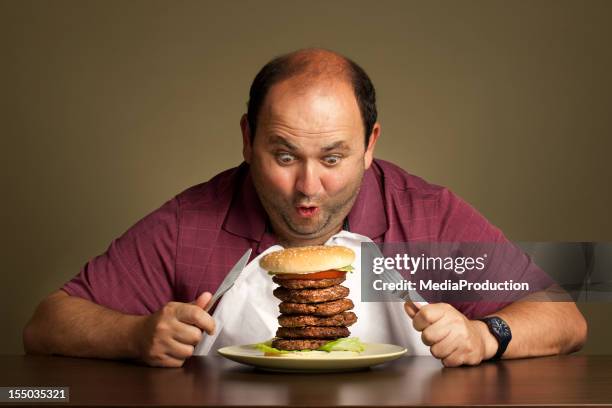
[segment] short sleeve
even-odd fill
[[[173,286],[175,279],[175,263],[178,234],[178,200],[174,198],[139,221],[117,239],[113,240],[106,252],[88,261],[78,274],[61,288],[70,295],[80,297],[123,313],[143,315],[150,314],[158,310],[173,298]]]
[[[517,246],[510,242],[504,235],[501,230],[493,225],[482,215],[466,202],[445,188],[441,193],[439,201],[439,212],[441,220],[438,242],[482,243],[495,250],[493,266],[488,268],[480,275],[474,277],[473,281],[483,282],[487,279],[494,282],[509,281],[527,283],[531,289],[530,293],[548,288],[555,283],[551,277],[534,263],[532,259]],[[456,302],[448,301],[469,318],[480,318],[495,312],[515,301],[520,296],[514,291],[502,292],[496,291],[494,296],[489,295],[485,301]]]

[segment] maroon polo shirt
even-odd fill
[[[205,290],[214,293],[226,274],[248,248],[253,248],[252,258],[278,242],[269,230],[267,216],[253,187],[247,163],[243,163],[239,166],[222,172],[206,182],[187,189],[141,220],[112,242],[106,252],[88,261],[79,274],[61,288],[68,294],[84,298],[118,311],[133,314],[152,314],[169,301],[190,302]],[[404,242],[416,240],[443,242],[499,242],[505,240],[502,232],[491,224],[473,208],[446,188],[431,184],[386,161],[374,160],[371,167],[365,173],[358,197],[347,218],[349,231],[370,237],[374,242]],[[469,303],[455,306],[469,317],[481,316],[495,311],[500,305],[488,303]]]

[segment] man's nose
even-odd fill
[[[302,167],[296,181],[296,188],[299,192],[308,197],[312,197],[317,196],[322,188],[321,180],[320,179],[320,175],[316,168],[316,165],[306,162]]]

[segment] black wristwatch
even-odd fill
[[[510,328],[504,320],[496,316],[486,317],[478,320],[483,321],[488,327],[489,330],[498,342],[498,348],[497,353],[490,360],[496,360],[500,358],[503,354],[507,348],[512,338],[512,336]]]

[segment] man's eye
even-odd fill
[[[323,159],[326,164],[332,166],[337,164],[341,161],[341,157],[337,156],[328,156]]]
[[[294,156],[288,153],[280,153],[276,155],[276,157],[277,161],[281,164],[289,164],[294,160]]]

